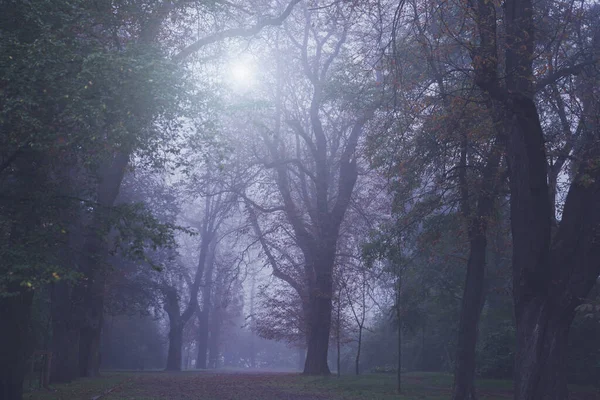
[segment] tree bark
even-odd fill
[[[484,296],[485,254],[487,246],[485,232],[472,240],[468,262],[465,286],[461,303],[461,309],[458,336],[457,353],[454,378],[454,387],[453,400],[476,400],[474,383],[476,366],[476,347],[478,332],[478,328]]]
[[[332,311],[332,297],[333,289],[331,272],[332,266],[325,266],[326,272],[322,272],[318,273],[310,298],[308,326],[308,343],[307,354],[303,373],[306,375],[330,375],[330,370],[327,363]]]
[[[21,400],[25,375],[31,350],[30,345],[30,324],[31,308],[34,292],[20,288],[13,288],[17,294],[7,297],[0,298],[0,321],[3,321],[0,331],[0,397],[4,400]]]
[[[517,323],[517,353],[516,364],[518,371],[515,375],[515,398],[531,400],[535,399],[560,400],[568,399],[566,361],[566,356],[569,330],[575,314],[574,305],[568,305],[564,308],[552,301],[540,301],[536,299],[522,307]]]
[[[336,361],[337,375],[339,378],[341,375],[341,318],[341,289],[338,295],[338,300],[336,318],[336,337],[337,357]]]
[[[519,400],[531,400],[544,399],[555,400],[568,398],[567,384],[564,372],[564,360],[570,325],[576,308],[592,288],[600,271],[600,245],[598,227],[600,223],[600,172],[592,163],[582,162],[567,195],[558,231],[551,241],[551,208],[546,180],[546,162],[543,150],[543,134],[533,100],[522,97],[517,103],[515,122],[509,146],[509,161],[511,184],[511,224],[513,236],[513,284],[517,333],[517,355],[515,365],[515,398]],[[582,159],[595,160],[599,155],[598,145],[592,141]],[[587,176],[592,178],[588,184],[582,179]]]
[[[198,349],[196,365],[196,368],[203,369],[207,369],[207,354],[208,350],[209,328],[208,323],[209,319],[208,310],[203,310],[198,313],[198,319],[199,327],[197,341]]]
[[[355,360],[355,373],[357,376],[360,375],[360,368],[359,370],[360,360],[362,341],[362,326],[359,327],[359,332],[357,346],[357,352]]]
[[[183,336],[183,329],[185,324],[182,320],[180,314],[179,300],[175,289],[171,287],[165,287],[163,289],[165,293],[165,302],[164,307],[169,317],[169,332],[168,336],[169,340],[166,371],[181,371]]]
[[[176,323],[177,324],[171,324],[168,336],[169,340],[167,363],[165,370],[168,371],[181,371],[182,361],[183,330],[181,325]]]

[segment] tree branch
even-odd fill
[[[264,28],[268,26],[280,26],[291,13],[296,4],[297,4],[302,0],[292,0],[278,17],[265,19],[259,22],[255,25],[251,27],[241,28],[234,28],[215,33],[205,37],[188,46],[172,58],[177,61],[181,61],[199,50],[203,47],[229,38],[242,37],[250,37],[260,32]]]
[[[260,228],[257,217],[252,207],[249,203],[245,203],[247,208],[251,224],[267,257],[273,271],[273,276],[274,276],[288,283],[298,294],[302,299],[304,294],[301,285],[291,276],[287,274],[279,268],[277,261],[272,253]]]
[[[555,83],[561,79],[570,75],[577,75],[582,71],[584,67],[600,63],[600,59],[595,58],[572,66],[560,69],[555,72],[540,79],[535,83],[535,90],[538,91],[542,89],[547,85]]]

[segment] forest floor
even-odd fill
[[[102,377],[93,379],[82,379],[68,385],[58,385],[49,390],[26,391],[24,399],[31,400],[271,400],[443,400],[450,398],[452,379],[451,375],[434,373],[408,373],[403,377],[403,395],[396,394],[394,376],[381,374],[368,374],[357,377],[349,375],[340,377],[305,377],[297,374],[269,373],[245,373],[226,371],[219,372],[188,371],[179,373],[153,372],[106,372]],[[480,399],[491,400],[504,400],[511,399],[511,381],[483,380],[477,383]],[[597,389],[573,387],[571,400],[600,400],[600,393]]]

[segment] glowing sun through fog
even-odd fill
[[[227,75],[228,79],[233,87],[240,89],[247,89],[255,84],[256,76],[256,69],[254,63],[250,60],[236,60],[230,64],[228,68]]]

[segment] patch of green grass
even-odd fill
[[[48,389],[39,389],[31,390],[25,388],[23,399],[26,400],[89,400],[94,396],[102,394],[108,390],[121,384],[131,378],[132,374],[120,373],[106,373],[99,377],[95,378],[82,378],[74,381],[68,384],[61,384],[53,385]]]
[[[53,391],[36,391],[27,393],[24,399],[29,400],[91,400],[92,396],[103,393],[110,388],[116,388],[101,400],[188,400],[192,399],[211,400],[413,400],[446,400],[451,397],[452,375],[437,373],[407,373],[403,375],[401,396],[396,393],[396,380],[394,374],[367,374],[359,376],[347,375],[340,377],[309,377],[296,374],[269,373],[265,372],[244,373],[221,370],[219,371],[189,371],[173,373],[159,372],[130,372],[108,373],[101,377],[93,379],[82,379],[68,385],[57,385]],[[500,380],[479,380],[477,384],[479,398],[483,400],[512,400],[512,382]],[[597,393],[593,388],[573,388],[572,400],[598,400]]]
[[[402,394],[398,395],[396,391],[396,375],[368,374],[357,376],[346,375],[339,377],[312,377],[298,376],[290,380],[288,384],[288,391],[320,394],[327,393],[327,397],[333,399],[356,400],[378,399],[383,400],[441,400],[450,398],[452,383],[452,376],[447,374],[433,373],[408,373],[403,375],[402,384]],[[486,393],[481,393],[480,399],[493,400],[499,400],[507,398],[501,394]]]

